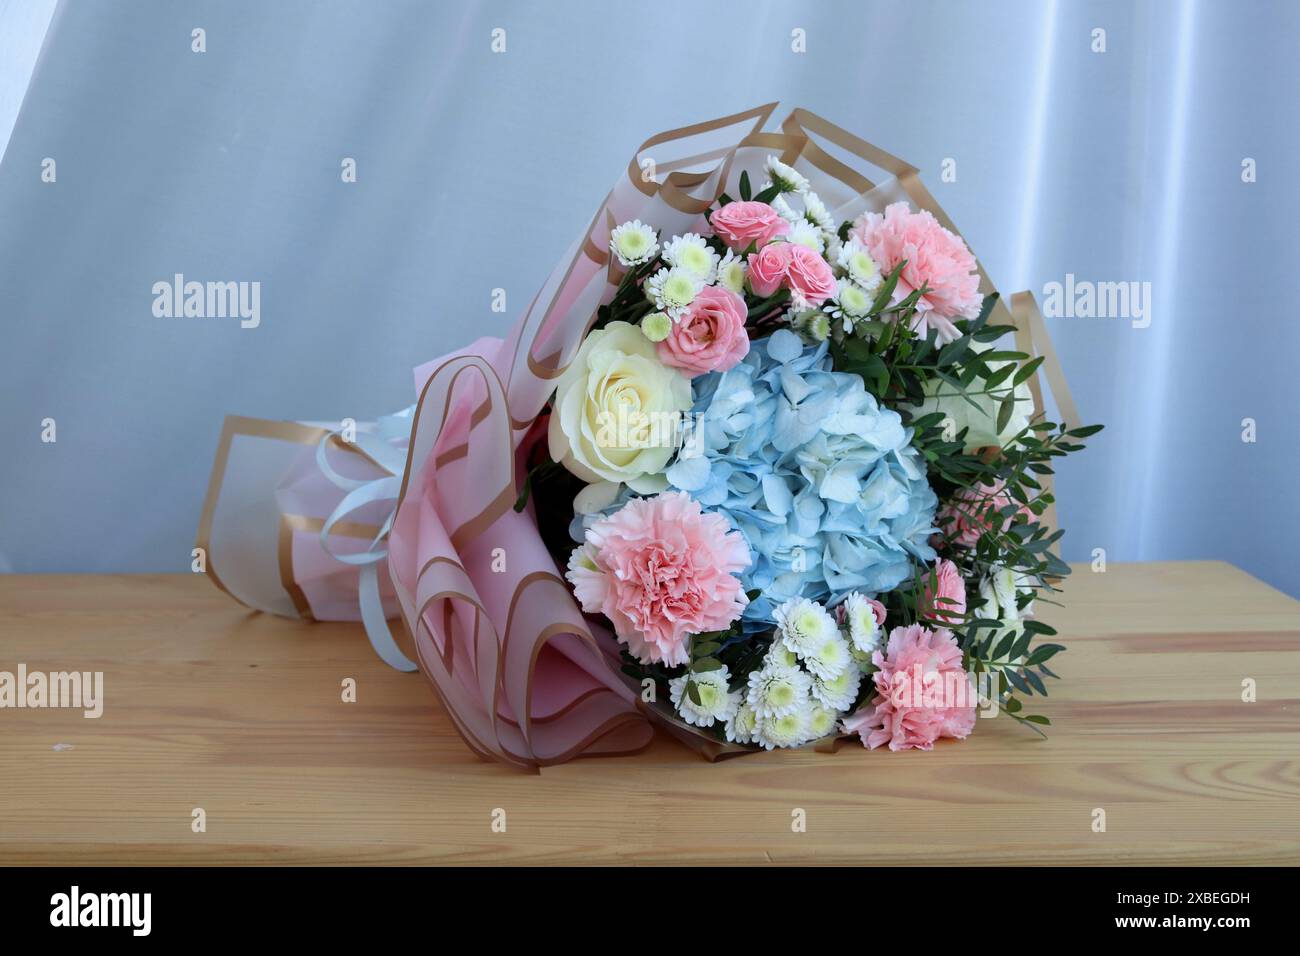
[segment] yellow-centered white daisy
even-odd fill
[[[816,226],[804,219],[800,219],[792,225],[786,237],[787,241],[804,246],[820,254],[824,251],[825,243],[822,231]]]
[[[826,206],[815,192],[809,191],[804,195],[804,218],[823,232],[834,233],[835,229],[834,220]]]
[[[641,322],[641,328],[644,335],[652,342],[660,342],[667,338],[671,331],[672,321],[666,313],[660,312],[655,312],[645,316]]]
[[[725,733],[727,740],[734,743],[747,744],[753,742],[758,718],[756,713],[748,704],[743,702],[741,693],[735,695],[737,703],[736,708],[731,718],[726,722]]]
[[[805,598],[795,598],[785,602],[773,611],[781,643],[803,660],[821,648],[829,637],[838,634],[838,627],[833,617],[820,604]]]
[[[729,248],[717,266],[717,284],[736,294],[743,296],[747,270],[747,266],[744,259],[736,256]]]
[[[701,727],[711,727],[717,720],[727,721],[732,717],[739,702],[739,695],[728,693],[729,671],[724,664],[720,669],[698,673],[686,674],[670,680],[669,684],[671,700],[680,715],[687,723]],[[699,698],[698,704],[692,700],[686,688],[688,681],[694,682]]]
[[[749,675],[746,703],[762,718],[783,716],[805,706],[812,681],[808,674],[797,668],[787,668],[768,664]]]
[[[881,645],[881,630],[870,602],[862,593],[854,591],[849,593],[844,600],[845,620],[848,630],[850,642],[855,650],[869,656]]]
[[[639,219],[621,224],[613,229],[610,236],[610,249],[623,266],[631,267],[645,263],[655,256],[659,247],[655,231],[650,226],[643,224]]]
[[[699,277],[678,267],[661,269],[644,282],[647,297],[660,310],[666,313],[674,321],[678,321],[686,309],[705,284]]]
[[[702,236],[692,233],[672,238],[664,247],[662,257],[670,266],[680,269],[706,284],[712,283],[715,278],[720,256],[710,247]]]
[[[847,711],[855,702],[860,688],[862,677],[860,669],[856,666],[849,666],[838,676],[828,679],[813,677],[811,693],[814,699],[824,706],[838,712]]]
[[[848,670],[851,664],[850,647],[838,629],[834,629],[819,641],[804,658],[804,664],[814,676],[824,678],[834,678]]]
[[[838,712],[815,703],[810,709],[808,725],[808,736],[810,740],[816,740],[827,736],[834,732],[838,717]]]
[[[755,731],[755,743],[760,744],[766,749],[793,747],[801,745],[811,739],[810,727],[811,709],[810,698],[804,697],[797,708],[788,713],[779,716],[759,717]]]
[[[776,185],[782,193],[792,192],[802,194],[807,192],[810,187],[809,181],[792,167],[779,160],[775,155],[768,155],[765,165],[771,183]]]
[[[841,245],[837,257],[837,263],[853,281],[868,291],[872,291],[879,286],[881,279],[878,266],[862,245],[854,239]]]

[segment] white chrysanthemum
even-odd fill
[[[850,641],[854,649],[868,656],[880,647],[882,634],[871,603],[862,593],[854,591],[849,593],[845,598],[843,605]]]
[[[840,267],[845,270],[849,277],[869,292],[874,290],[879,286],[881,279],[877,265],[862,245],[854,239],[842,245],[837,253],[836,260]]]
[[[812,704],[810,698],[805,696],[800,699],[797,707],[789,712],[778,716],[759,717],[755,728],[754,741],[769,750],[776,748],[793,747],[801,745],[810,739],[810,723]]]
[[[979,583],[979,596],[985,600],[987,616],[1000,618],[1007,621],[1015,621],[1032,614],[1033,606],[1031,601],[1024,609],[1018,608],[1018,598],[1020,594],[1033,590],[1034,578],[1026,573],[1005,567],[998,567]]]
[[[829,337],[831,328],[830,319],[825,313],[817,312],[810,320],[808,326],[808,331],[811,338],[816,342],[824,342]]]
[[[831,679],[813,678],[811,691],[813,698],[825,707],[838,712],[846,711],[855,703],[860,689],[862,674],[858,666],[850,666],[845,669],[843,673]]]
[[[794,652],[781,641],[774,641],[767,651],[764,660],[764,665],[782,668],[796,668],[798,664],[798,659]]]
[[[660,342],[667,338],[671,331],[673,323],[671,318],[664,312],[655,312],[643,317],[640,327],[646,338],[653,342]]]
[[[769,155],[765,164],[765,168],[770,178],[770,184],[776,184],[782,193],[791,192],[803,194],[809,190],[810,184],[807,179],[790,166],[782,162],[775,155]]]
[[[679,320],[685,310],[704,286],[704,282],[695,275],[675,266],[674,268],[662,268],[645,282],[646,295],[661,311],[665,312],[675,321]]]
[[[780,217],[792,224],[802,219],[802,214],[794,209],[785,198],[784,196],[777,194],[770,203],[770,204]]]
[[[835,230],[834,220],[827,208],[816,193],[809,191],[804,196],[804,218],[823,232],[834,234]]]
[[[817,651],[831,634],[838,634],[838,629],[835,620],[821,605],[806,598],[795,598],[785,602],[774,610],[774,618],[781,641],[801,659]]]
[[[811,324],[816,318],[822,314],[821,309],[807,309],[799,311],[791,311],[788,315],[788,320],[792,329],[807,335],[811,334],[809,330]]]
[[[744,295],[744,287],[747,274],[747,265],[744,259],[737,256],[729,248],[718,264],[716,272],[718,285],[738,295]]]
[[[805,705],[811,686],[811,680],[808,674],[800,669],[769,665],[751,672],[745,701],[760,718],[777,717],[789,714]]]
[[[824,678],[834,678],[849,669],[851,664],[850,646],[838,629],[834,629],[819,642],[810,653],[804,656],[804,664],[814,676]]]
[[[688,723],[700,727],[711,727],[716,720],[728,721],[732,717],[740,701],[740,695],[728,692],[729,675],[727,667],[723,666],[715,670],[680,676],[669,681],[671,699],[680,716]],[[688,680],[694,680],[700,701],[697,705],[689,696],[686,686]]]
[[[610,250],[626,268],[645,263],[654,257],[659,247],[655,231],[649,226],[641,223],[639,219],[619,225],[613,229],[610,236]]]
[[[820,229],[808,221],[802,219],[792,224],[786,237],[787,241],[804,246],[819,254],[823,252],[825,245],[824,236]]]
[[[737,705],[731,717],[725,725],[725,734],[728,741],[735,743],[748,744],[753,742],[758,719],[754,710],[746,703],[741,702],[741,693],[735,695]]]
[[[809,739],[816,740],[828,736],[835,731],[838,718],[838,713],[834,710],[813,703],[809,711],[808,732]]]
[[[565,576],[573,586],[575,595],[584,612],[597,614],[603,606],[608,587],[606,573],[595,560],[596,551],[591,544],[585,543],[577,546],[570,555]]]
[[[832,232],[826,234],[826,247],[824,255],[828,261],[833,263],[837,262],[844,245],[836,233]]]
[[[868,314],[875,298],[866,290],[855,282],[846,278],[838,280],[834,300],[840,311],[845,314],[854,318],[860,318]]]
[[[714,281],[720,256],[707,243],[701,235],[691,233],[672,238],[664,247],[662,257],[667,263],[693,276],[706,284]]]

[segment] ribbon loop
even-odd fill
[[[378,568],[388,557],[386,540],[394,519],[407,459],[407,450],[392,443],[408,436],[414,405],[378,420],[375,431],[359,431],[351,441],[386,475],[372,479],[352,479],[338,473],[328,462],[327,447],[333,441],[346,441],[339,429],[322,436],[316,450],[316,463],[327,480],[346,493],[322,525],[320,535],[322,550],[341,563],[358,567],[358,603],[363,624],[372,647],[380,658],[398,671],[413,672],[418,667],[401,652],[388,626],[380,590]],[[349,515],[374,503],[388,503],[386,516],[377,534],[364,551],[353,553],[339,553],[330,545],[334,526]]]

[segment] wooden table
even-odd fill
[[[0,576],[0,669],[104,671],[105,715],[96,721],[69,710],[0,709],[0,863],[482,862],[1285,863],[1300,863],[1300,604],[1224,563],[1114,565],[1100,575],[1081,565],[1068,583],[1065,608],[1046,609],[1070,650],[1052,662],[1062,678],[1041,708],[1056,724],[1045,742],[1005,719],[981,720],[969,741],[942,743],[933,753],[871,753],[852,745],[833,755],[776,752],[710,765],[666,738],[636,757],[579,761],[531,775],[480,761],[464,749],[422,676],[394,673],[374,657],[358,625],[307,624],[249,613],[200,576]],[[356,678],[357,702],[342,702],[341,681]],[[206,833],[191,830],[193,809],[205,810]],[[1246,678],[1256,681],[1257,701],[1241,700]],[[804,810],[807,832],[793,832],[796,809]],[[505,810],[506,832],[491,827],[497,809]],[[1097,809],[1105,811],[1106,832],[1093,832]]]

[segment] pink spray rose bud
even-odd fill
[[[710,285],[698,293],[679,321],[673,323],[667,338],[658,343],[658,356],[664,364],[681,369],[692,376],[731,369],[745,357],[749,350],[749,340],[745,327],[747,311],[743,298],[728,290]]]
[[[803,307],[818,307],[836,292],[837,284],[831,268],[824,258],[817,252],[803,245],[792,244],[789,263],[786,273],[786,280],[796,302],[801,298]]]
[[[789,229],[789,223],[779,215],[775,209],[766,203],[751,201],[740,201],[726,204],[710,216],[710,223],[715,234],[733,250],[745,250],[752,242],[761,248],[774,239],[787,233]]]
[[[781,286],[791,262],[792,244],[785,242],[768,244],[747,258],[750,287],[757,296],[769,297]]]

